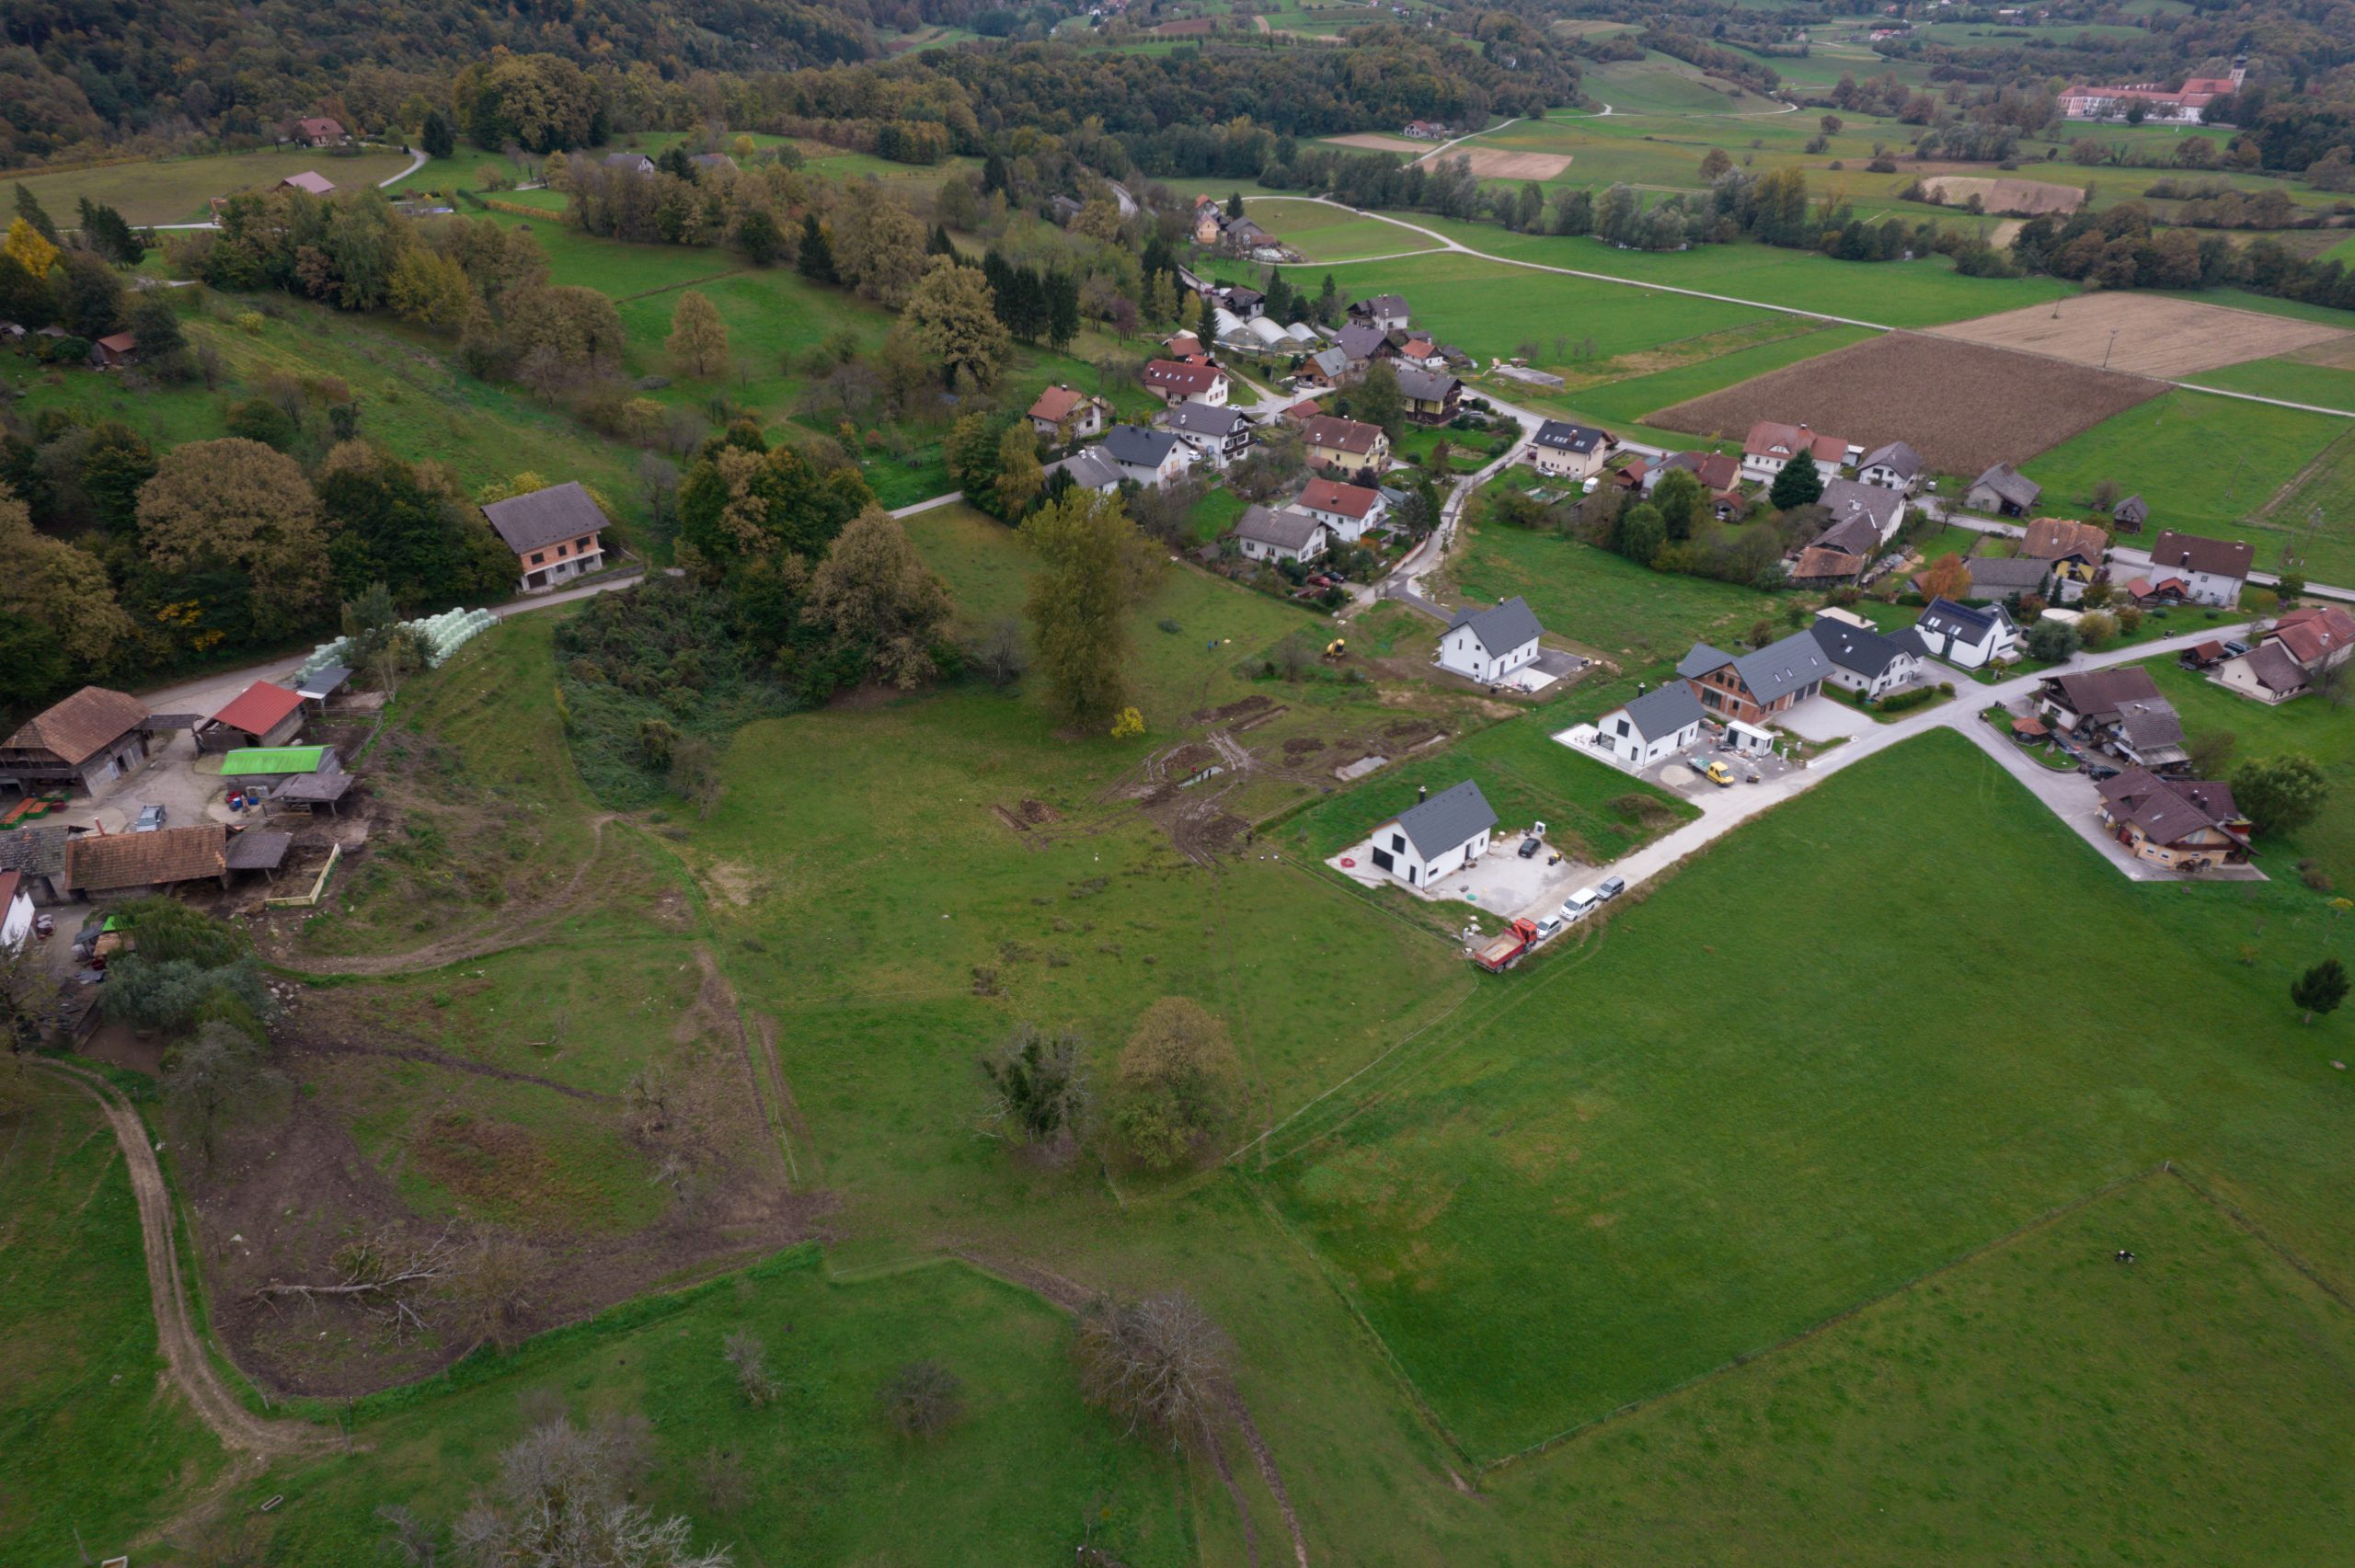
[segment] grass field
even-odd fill
[[[1778,113],[1782,107],[1775,101],[1704,74],[1697,67],[1656,52],[1636,61],[1611,61],[1587,70],[1580,84],[1588,96],[1610,104],[1615,114],[1708,117],[1763,116]]]
[[[2199,372],[2185,378],[2197,384],[2343,411],[2355,419],[2355,369],[2342,364],[2313,363],[2292,357],[2264,359]]]
[[[1960,738],[1934,733],[1775,813],[1567,953],[1495,989],[1496,1001],[1285,1129],[1260,1180],[1327,1257],[1416,1387],[1473,1457],[1513,1452],[1787,1338],[2171,1154],[2211,1173],[2289,1245],[2343,1268],[2348,1239],[2331,1219],[2355,1176],[2315,1097],[2346,1093],[2281,995],[2289,976],[2329,944],[2328,921],[2303,889],[2143,889],[2124,881]],[[2200,980],[2166,1012],[2052,1029],[1889,1030],[1874,984],[1836,982],[1806,955],[1838,951],[1848,982],[1899,967],[1927,1017],[1962,1010],[1991,975],[2047,972],[2120,950]],[[1930,833],[1974,845],[1933,887],[1901,871]],[[2072,1400],[2100,1396],[2065,1360],[2038,1364]],[[2256,939],[2261,956],[2246,969],[2217,963],[2214,944]],[[2032,905],[2005,896],[2027,878],[2046,892]],[[2233,1342],[2187,1325],[2207,1350]]]
[[[1269,233],[1302,252],[1306,265],[1351,260],[1430,248],[1430,242],[1396,225],[1360,216],[1348,210],[1312,201],[1253,196],[1245,200],[1247,215]]]
[[[95,1103],[78,1090],[10,1063],[0,1070],[24,1072],[32,1098],[25,1112],[0,1116],[0,1190],[6,1218],[0,1221],[0,1559],[26,1562],[75,1562],[76,1528],[92,1547],[126,1537],[164,1516],[176,1487],[201,1487],[221,1470],[226,1456],[162,1377],[163,1360],[150,1309],[136,1208],[117,1145]]]
[[[327,150],[281,149],[270,151],[136,162],[50,173],[26,172],[12,177],[30,189],[61,229],[75,226],[80,200],[113,206],[134,226],[202,222],[209,217],[209,199],[251,189],[271,187],[291,175],[316,169],[343,189],[375,185],[407,168],[410,157],[398,152],[365,152],[341,155]]]
[[[2284,506],[2260,517],[2269,501],[2349,429],[2347,421],[2327,416],[2177,390],[2108,419],[2026,464],[2022,471],[2046,487],[2039,510],[2086,515],[2084,502],[2092,486],[2106,477],[2144,496],[2152,507],[2151,530],[2169,527],[2214,536],[2255,538],[2259,570],[2276,567],[2281,544],[2294,535],[2307,558],[2309,576],[2325,582],[2355,581],[2355,532],[2338,518],[2326,516],[2320,532],[2309,535],[2303,516]]]
[[[1768,341],[1667,370],[1582,388],[1566,395],[1586,411],[1608,421],[1637,422],[1650,413],[1738,384],[1752,378],[1872,338],[1869,328],[1822,326],[1798,330]]]

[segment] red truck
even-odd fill
[[[1475,953],[1475,961],[1491,972],[1502,972],[1513,967],[1535,943],[1537,933],[1534,922],[1517,919],[1504,933],[1489,941]]]

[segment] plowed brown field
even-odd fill
[[[1646,416],[1648,425],[1738,441],[1760,419],[1804,424],[1870,449],[1891,441],[1904,439],[1939,473],[1972,475],[1999,462],[2021,462],[2166,389],[2150,378],[2085,369],[1993,348],[1913,333],[1892,332]]]
[[[2107,355],[2109,369],[2173,378],[2349,338],[2344,329],[2325,324],[2175,299],[2105,291],[1931,328],[1937,336],[2051,357],[2087,366],[2100,366]]]

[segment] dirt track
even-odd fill
[[[200,1417],[229,1448],[262,1457],[307,1455],[338,1450],[342,1445],[338,1435],[304,1423],[263,1420],[246,1409],[220,1381],[208,1358],[193,1322],[178,1264],[170,1198],[144,1122],[120,1093],[98,1075],[63,1063],[45,1060],[33,1064],[78,1086],[98,1104],[123,1153],[139,1214],[154,1317],[169,1373]]]

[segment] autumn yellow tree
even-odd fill
[[[683,292],[674,310],[672,331],[664,344],[672,360],[686,374],[706,376],[726,371],[730,357],[727,328],[715,305],[700,292],[691,290]]]
[[[1960,555],[1950,553],[1940,557],[1923,571],[1916,581],[1924,596],[1956,599],[1970,590],[1971,578],[1968,565]]]
[[[59,247],[45,237],[24,218],[19,217],[10,222],[4,248],[33,278],[44,280],[61,254]]]
[[[1155,1001],[1143,1015],[1119,1059],[1112,1123],[1129,1155],[1149,1167],[1166,1170],[1184,1162],[1232,1116],[1240,1100],[1240,1066],[1222,1021],[1189,998],[1171,997]]]
[[[151,563],[170,572],[202,567],[240,571],[249,582],[252,627],[262,637],[281,637],[305,624],[327,601],[328,561],[313,491],[301,468],[291,458],[256,441],[229,438],[186,443],[167,453],[140,493],[137,510],[138,537]]]
[[[1010,335],[998,318],[990,285],[980,269],[937,256],[909,297],[903,319],[922,349],[946,380],[962,371],[979,387],[994,383],[1010,346]]]

